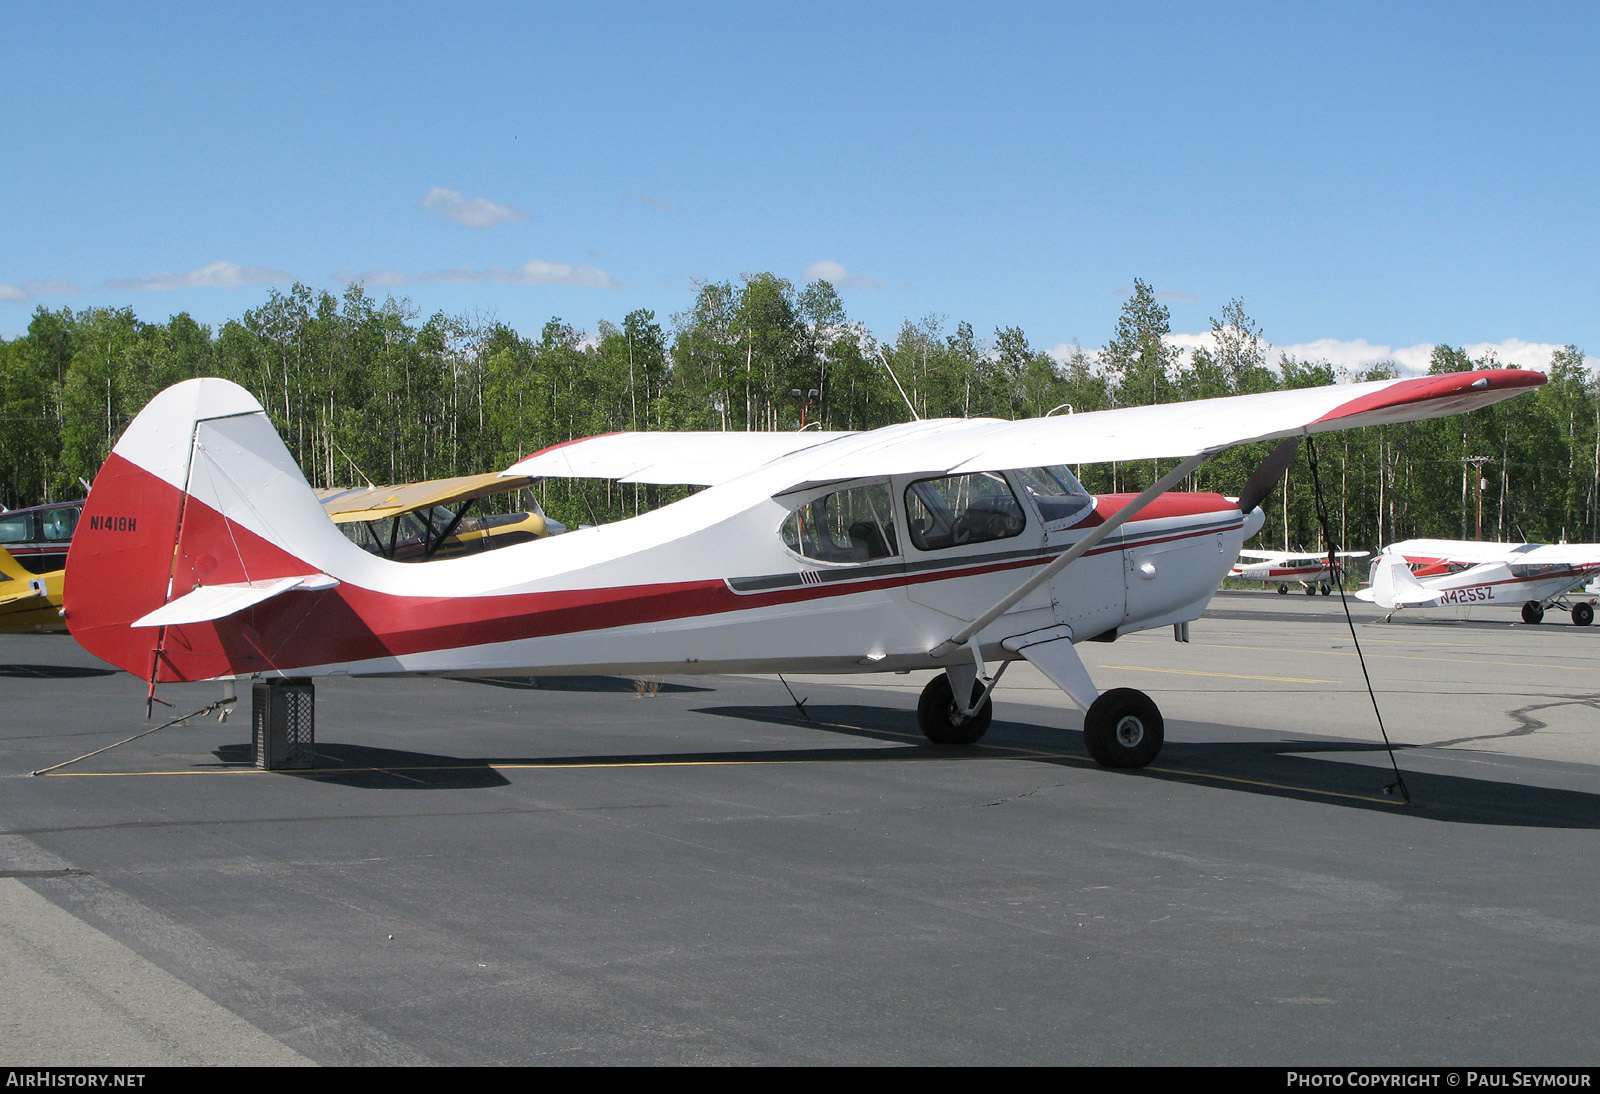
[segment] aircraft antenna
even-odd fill
[[[881,347],[877,348],[877,353],[906,404],[914,420],[921,421],[920,417],[890,365],[888,360]]]
[[[1339,590],[1340,599],[1379,729],[1384,741],[1396,781],[1385,789],[1385,793],[1392,795],[1397,789],[1407,805],[1414,805],[1399,769],[1392,744],[1388,736],[1349,609],[1342,570],[1337,568],[1336,546],[1332,537],[1325,499],[1321,488],[1314,439],[1307,434],[1306,444],[1316,510],[1329,562],[1330,574]]]

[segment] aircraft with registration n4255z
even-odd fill
[[[1073,644],[1171,624],[1182,640],[1264,518],[1257,505],[1280,477],[1302,435],[1462,413],[1528,391],[1545,381],[1536,371],[1483,370],[1023,420],[923,420],[857,433],[620,433],[559,444],[515,463],[505,475],[704,485],[696,495],[640,516],[470,556],[404,564],[363,551],[334,527],[254,396],[222,379],[187,380],[158,395],[131,423],[95,479],[67,561],[65,620],[87,650],[157,686],[168,681],[410,673],[445,675],[940,671],[917,705],[920,728],[937,744],[973,744],[990,724],[992,689],[1009,662],[1026,658],[1085,711],[1084,740],[1093,758],[1110,767],[1142,767],[1159,752],[1165,732],[1157,705],[1136,689],[1097,690]],[[1216,453],[1243,442],[1282,439],[1239,497],[1168,491]],[[1158,459],[1178,461],[1140,494],[1090,496],[1068,468],[1074,464]]]
[[[1524,624],[1538,624],[1552,605],[1567,609],[1575,626],[1591,625],[1595,615],[1593,600],[1571,595],[1600,575],[1600,544],[1553,544],[1415,539],[1386,546],[1370,567],[1370,587],[1357,592],[1357,597],[1394,612],[1408,608],[1517,606]]]

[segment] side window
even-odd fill
[[[1066,466],[1058,465],[1023,469],[1014,472],[1019,483],[1030,493],[1043,521],[1048,524],[1078,519],[1086,515],[1093,503],[1092,498]]]
[[[1009,538],[1022,533],[1025,523],[1022,507],[1001,474],[993,472],[950,476],[913,482],[907,489],[905,495],[909,533],[914,544],[921,550],[936,550],[964,544]]]
[[[780,536],[790,550],[806,558],[829,562],[856,562],[891,557],[899,554],[893,520],[892,499],[887,485],[881,483],[836,491],[812,500],[789,515],[780,527]]]
[[[42,515],[42,524],[43,538],[48,541],[67,541],[71,539],[80,510],[74,506],[47,510]]]
[[[24,513],[0,515],[0,543],[24,543],[32,540],[32,522],[30,514]]]

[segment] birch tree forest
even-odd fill
[[[887,344],[850,319],[833,287],[823,280],[801,287],[764,272],[702,286],[683,312],[664,318],[640,309],[586,332],[553,317],[535,334],[444,313],[422,318],[405,299],[376,300],[357,284],[337,296],[295,284],[214,330],[181,313],[163,324],[142,322],[130,308],[36,309],[25,335],[0,344],[0,504],[15,507],[80,496],[130,418],[163,387],[191,376],[221,376],[242,384],[259,398],[314,486],[394,483],[501,469],[522,455],[573,438],[620,430],[794,430],[805,420],[831,430],[863,430],[909,419],[908,400],[920,416],[1023,418],[1400,375],[1392,362],[1349,375],[1324,362],[1268,357],[1264,334],[1237,299],[1212,320],[1214,346],[1180,354],[1166,340],[1170,315],[1147,284],[1137,281],[1106,347],[1054,359],[1013,326],[984,333],[937,315],[907,321]],[[1335,545],[1363,550],[1410,536],[1600,542],[1600,379],[1571,345],[1556,353],[1546,385],[1535,393],[1462,417],[1328,435],[1317,444],[1320,477]],[[564,480],[542,484],[547,511],[570,526],[618,518],[682,497],[682,491]],[[1257,547],[1323,548],[1305,448],[1268,504],[1269,518]],[[1264,453],[1259,446],[1231,451],[1197,471],[1191,487],[1235,494]],[[1154,461],[1078,468],[1090,491],[1140,490],[1161,470]],[[1431,372],[1502,366],[1441,344],[1433,352]]]

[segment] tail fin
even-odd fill
[[[68,552],[64,607],[69,630],[89,652],[154,683],[260,671],[272,667],[272,649],[263,648],[251,626],[218,629],[206,623],[264,600],[253,591],[270,586],[268,596],[298,588],[330,586],[322,568],[354,548],[333,526],[258,402],[244,389],[221,379],[195,379],[175,385],[154,398],[129,426],[96,477]],[[241,592],[219,597],[219,585]],[[186,607],[175,602],[200,594]]]
[[[1438,594],[1419,583],[1402,556],[1385,551],[1372,564],[1370,597],[1366,597],[1383,608],[1391,610],[1402,607],[1430,605],[1436,602]]]

